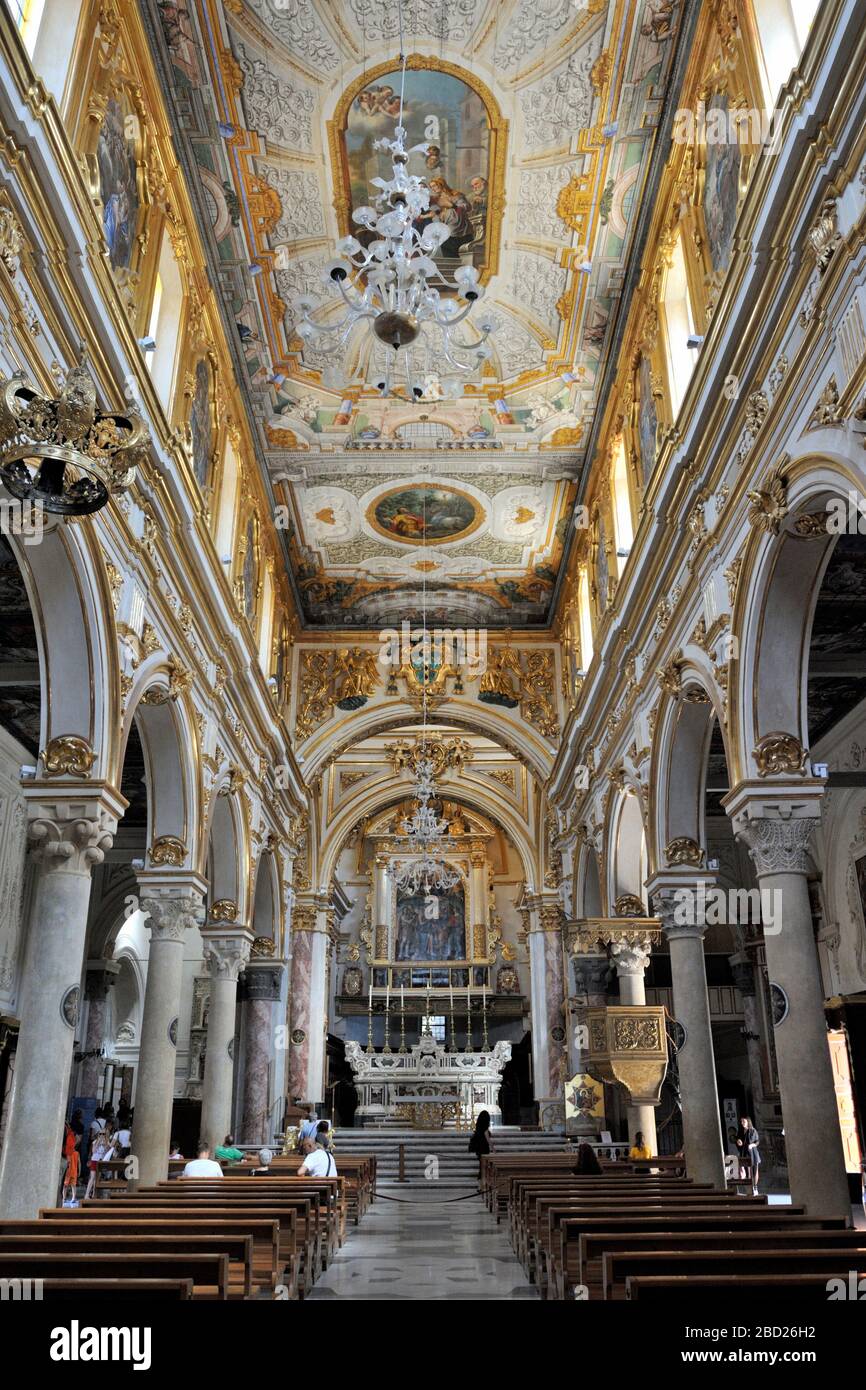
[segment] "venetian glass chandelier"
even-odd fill
[[[409,172],[410,155],[427,152],[427,142],[406,148],[407,131],[403,124],[406,57],[403,51],[402,4],[399,0],[401,77],[399,112],[393,139],[376,139],[374,149],[391,153],[391,178],[374,177],[372,205],[355,208],[352,215],[365,240],[349,234],[337,243],[337,257],[326,263],[323,284],[336,287],[343,312],[340,318],[329,317],[326,302],[304,293],[293,301],[298,336],[329,360],[322,380],[339,388],[349,384],[341,365],[354,339],[368,332],[384,347],[385,365],[372,384],[386,397],[399,385],[411,399],[421,399],[431,375],[442,381],[443,394],[461,394],[462,380],[494,355],[487,339],[497,324],[492,314],[469,324],[470,316],[484,294],[477,268],[472,263],[460,264],[449,280],[434,257],[451,235],[450,227],[431,212],[431,194],[425,178]]]
[[[416,763],[413,796],[415,808],[411,816],[406,819],[404,832],[399,836],[400,849],[414,857],[399,863],[394,872],[396,887],[413,895],[421,890],[426,893],[447,891],[460,882],[460,873],[446,865],[444,841],[449,832],[448,822],[439,817],[433,803],[438,798],[433,761],[426,754],[427,698],[422,703],[421,756]],[[422,600],[423,650],[428,652],[426,570],[422,570]],[[422,548],[426,543],[426,502],[425,498],[424,533]]]

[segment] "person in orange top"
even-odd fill
[[[78,1150],[79,1138],[72,1128],[69,1122],[66,1122],[63,1146],[63,1155],[66,1160],[66,1167],[63,1180],[61,1199],[62,1204],[66,1204],[68,1194],[70,1202],[74,1202],[80,1174],[80,1155]]]

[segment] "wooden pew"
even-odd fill
[[[193,1280],[193,1298],[227,1299],[229,1291],[229,1261],[225,1254],[203,1252],[197,1255],[183,1253],[163,1254],[141,1254],[135,1258],[135,1274],[136,1278],[161,1279],[174,1277]],[[23,1253],[5,1252],[0,1255],[0,1278],[50,1279],[75,1277],[80,1274],[83,1261],[80,1253],[62,1253],[47,1251]],[[86,1260],[88,1277],[107,1279],[124,1279],[130,1276],[130,1256],[125,1254],[90,1253]]]
[[[109,1204],[86,1200],[79,1209],[58,1209],[72,1216],[79,1210],[92,1214],[99,1208],[119,1217],[131,1213],[140,1218],[156,1218],[240,1220],[247,1217],[278,1222],[280,1229],[279,1259],[288,1268],[295,1257],[297,1261],[299,1295],[302,1299],[312,1286],[321,1269],[321,1233],[316,1194],[298,1194],[274,1197],[267,1202],[252,1200],[245,1202],[234,1201],[228,1196],[221,1202],[222,1188],[212,1197],[187,1194],[179,1201],[161,1189],[155,1202],[152,1195],[130,1194]]]
[[[87,1265],[92,1254],[127,1256],[127,1269],[142,1257],[163,1254],[189,1254],[216,1253],[225,1255],[229,1262],[229,1297],[250,1298],[253,1293],[252,1266],[252,1238],[247,1234],[203,1233],[192,1236],[137,1234],[117,1234],[79,1230],[69,1225],[59,1230],[43,1222],[35,1222],[41,1230],[25,1233],[0,1235],[0,1263],[9,1255],[21,1253],[48,1254],[75,1254]]]
[[[626,1215],[618,1211],[577,1217],[565,1216],[559,1224],[560,1249],[554,1266],[554,1297],[568,1298],[574,1285],[601,1286],[601,1260],[605,1237],[611,1234],[629,1235],[643,1233],[655,1236],[673,1236],[697,1230],[747,1236],[755,1231],[823,1229],[829,1231],[846,1230],[845,1218],[829,1218],[819,1220],[806,1216],[803,1208],[768,1207],[718,1209],[699,1216],[693,1211],[639,1216],[634,1213]],[[592,1253],[581,1258],[582,1249]]]
[[[84,1208],[60,1208],[43,1210],[38,1221],[0,1221],[0,1238],[38,1232],[48,1225],[73,1232],[90,1235],[171,1236],[174,1240],[174,1248],[186,1248],[186,1237],[223,1234],[249,1236],[252,1242],[251,1277],[252,1285],[272,1290],[281,1282],[285,1284],[290,1298],[297,1297],[299,1258],[295,1250],[287,1267],[280,1258],[280,1227],[278,1221],[251,1218],[222,1220],[208,1214],[199,1220],[175,1217],[154,1218],[149,1213],[140,1217],[131,1211],[120,1216],[113,1206],[108,1208],[103,1205]]]
[[[794,1274],[824,1274],[826,1279],[837,1277],[847,1278],[847,1271],[866,1272],[866,1233],[861,1233],[860,1247],[800,1248],[795,1242],[793,1248],[771,1250],[754,1248],[745,1237],[739,1248],[726,1250],[608,1251],[603,1254],[603,1299],[625,1298],[626,1280],[630,1278],[703,1275],[707,1276],[749,1274],[757,1276],[771,1276],[778,1272]]]
[[[827,1277],[823,1274],[779,1274],[770,1275],[718,1275],[629,1277],[626,1286],[626,1298],[633,1301],[666,1303],[669,1307],[693,1304],[700,1299],[711,1298],[717,1302],[733,1298],[741,1308],[748,1305],[749,1298],[771,1300],[786,1307],[791,1303],[827,1303]]]
[[[74,1302],[80,1306],[83,1300],[131,1301],[137,1304],[152,1302],[183,1301],[191,1299],[193,1295],[193,1281],[189,1279],[140,1279],[136,1278],[104,1279],[86,1277],[78,1278],[44,1279],[42,1285],[42,1302]]]
[[[316,1255],[317,1267],[324,1269],[345,1235],[345,1204],[343,1198],[342,1179],[292,1178],[277,1179],[263,1178],[243,1182],[221,1181],[219,1191],[220,1202],[260,1203],[272,1197],[281,1200],[305,1199],[311,1203],[311,1224],[316,1234],[317,1250]],[[148,1197],[158,1196],[172,1202],[212,1200],[219,1194],[214,1193],[214,1180],[187,1178],[160,1184],[153,1188],[142,1188],[138,1195]]]

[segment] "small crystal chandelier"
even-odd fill
[[[322,301],[305,293],[292,302],[297,317],[296,332],[305,344],[316,342],[323,356],[337,358],[346,347],[356,328],[366,324],[386,350],[385,368],[374,384],[384,396],[390,395],[394,386],[404,384],[409,399],[422,399],[428,377],[442,378],[445,394],[460,394],[460,379],[473,372],[494,355],[487,340],[497,323],[492,315],[477,323],[477,337],[469,342],[455,336],[485,292],[474,264],[460,265],[450,281],[432,258],[452,233],[441,220],[425,221],[431,202],[426,179],[408,172],[409,156],[427,149],[424,143],[406,149],[407,129],[402,125],[406,61],[403,51],[402,6],[399,0],[401,77],[400,104],[394,139],[376,139],[373,148],[391,152],[392,178],[373,178],[374,205],[355,208],[352,219],[374,237],[366,247],[352,234],[337,242],[338,256],[327,263],[322,281],[337,287],[346,313],[338,320],[312,318],[322,307]],[[334,364],[322,375],[327,384],[346,385],[348,381]]]
[[[401,863],[395,875],[395,883],[399,889],[415,895],[421,887],[426,892],[445,892],[460,882],[460,874],[446,865],[442,857],[445,852],[442,840],[448,833],[448,823],[437,817],[434,807],[429,804],[436,792],[432,760],[421,758],[417,767],[414,795],[417,805],[412,817],[408,819],[405,832],[400,838],[401,848],[412,853],[420,853],[420,857]]]

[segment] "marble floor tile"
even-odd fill
[[[505,1228],[494,1223],[477,1195],[453,1202],[377,1199],[359,1225],[350,1229],[344,1245],[308,1296],[313,1299],[349,1298],[359,1300],[501,1301],[538,1298],[538,1290],[526,1283],[525,1275],[510,1246]]]

